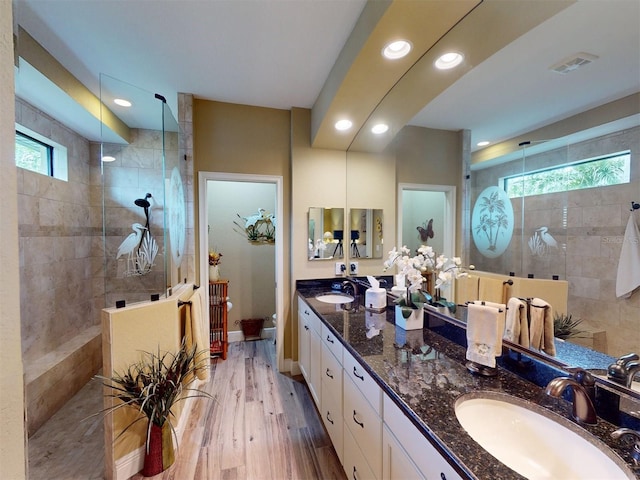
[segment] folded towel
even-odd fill
[[[631,296],[634,290],[640,286],[640,229],[636,221],[635,215],[631,211],[628,221],[621,250],[618,266],[616,284],[616,296],[619,298],[627,298]]]
[[[530,348],[529,331],[527,319],[526,303],[516,297],[511,297],[507,304],[506,321],[505,325],[504,338],[512,342],[527,348]]]
[[[197,378],[201,380],[209,380],[209,329],[202,314],[202,310],[203,298],[199,290],[196,290],[190,298],[191,304],[187,304],[185,322],[185,337],[186,345],[188,349],[195,347],[196,351],[194,362],[198,367],[195,371]]]
[[[467,345],[466,358],[471,361],[493,368],[496,366],[495,357],[501,355],[502,351],[502,332],[504,328],[504,322],[500,328],[499,315],[502,315],[497,308],[490,306],[472,303],[468,305],[467,326]]]
[[[543,351],[549,355],[554,356],[556,355],[554,340],[553,309],[551,305],[542,299],[538,298],[531,299],[530,312],[531,324],[530,322],[529,332],[531,347]]]
[[[480,277],[479,282],[479,286],[478,299],[498,303],[503,303],[504,299],[504,288],[503,281],[504,280],[486,277]]]

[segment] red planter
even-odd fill
[[[171,466],[174,462],[174,452],[171,427],[167,421],[162,427],[155,424],[151,424],[151,429],[145,451],[144,464],[142,475],[146,477],[154,476],[162,472]]]

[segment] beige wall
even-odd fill
[[[0,433],[0,469],[3,477],[17,480],[26,478],[26,459],[24,413],[23,373],[20,326],[18,228],[17,186],[14,150],[14,67],[12,29],[12,1],[2,0],[0,4],[0,84],[4,86],[0,91],[0,109],[3,113],[0,117],[0,167],[3,173],[0,177],[0,271],[0,328],[2,332],[0,336],[0,399],[2,422]]]
[[[194,158],[196,213],[198,210],[197,173],[202,171],[211,172],[269,175],[283,177],[283,194],[284,216],[283,220],[287,225],[290,218],[291,192],[289,187],[291,183],[290,167],[291,147],[290,139],[291,123],[289,111],[224,103],[199,99],[193,99],[193,154]],[[278,323],[278,328],[284,328],[284,358],[291,358],[290,297],[289,289],[284,287],[284,320]],[[284,238],[276,240],[284,242],[284,286],[290,285],[290,229],[284,227],[283,234]],[[201,235],[200,226],[196,224],[195,239]],[[232,295],[232,302],[241,301],[240,295]],[[198,259],[207,252],[197,252]],[[233,268],[228,263],[224,263],[223,268]],[[244,284],[243,289],[250,288]]]

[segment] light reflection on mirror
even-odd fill
[[[383,244],[383,209],[350,208],[349,248],[349,255],[351,259],[364,258],[382,258],[384,249]]]
[[[344,234],[344,208],[336,208],[310,207],[308,214],[308,243],[307,247],[309,260],[327,260],[344,258],[344,253],[345,245],[346,240]]]

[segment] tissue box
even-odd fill
[[[371,310],[384,310],[386,307],[386,289],[379,287],[377,288],[370,288],[366,290],[365,295],[365,308]]]

